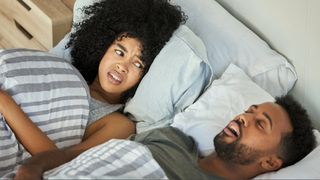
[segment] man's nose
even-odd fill
[[[248,115],[243,114],[239,116],[239,120],[241,124],[245,127],[247,127],[249,124],[250,118],[252,118],[248,116],[250,115]]]

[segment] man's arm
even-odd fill
[[[124,139],[135,132],[135,124],[125,116],[120,113],[116,112],[102,118],[86,128],[85,134],[82,142],[81,143],[67,149],[62,150],[62,149],[44,152],[32,157],[32,158],[20,167],[16,175],[15,179],[22,179],[26,178],[33,179],[41,179],[43,173],[48,170],[52,169],[61,165],[73,159],[86,150],[90,148],[105,142],[111,139]]]
[[[2,90],[0,90],[0,112],[3,116],[6,122],[12,130],[20,142],[24,147],[30,154],[34,155],[38,153],[50,150],[57,148],[53,141],[50,140],[47,135],[42,132],[30,119],[21,109],[12,98],[12,97]]]

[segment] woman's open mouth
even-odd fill
[[[118,85],[122,83],[123,78],[121,74],[116,71],[112,71],[107,73],[107,78],[109,81],[110,82],[113,84]]]

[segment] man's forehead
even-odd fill
[[[280,125],[280,124],[284,125],[285,129],[289,130],[290,132],[292,129],[291,123],[289,117],[289,116],[286,111],[283,107],[273,102],[267,102],[252,106],[250,107],[255,107],[257,110],[262,112],[266,114],[271,118],[274,123]]]
[[[281,106],[280,106],[277,104],[273,102],[266,102],[259,104],[254,104],[250,106],[253,107],[254,107],[258,109],[262,109],[268,111],[277,111],[281,112],[284,111]]]

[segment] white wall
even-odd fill
[[[279,52],[287,57],[296,68],[298,75],[298,81],[291,93],[306,107],[316,127],[320,130],[320,43],[320,0],[216,0],[232,13],[238,17],[257,33]]]

